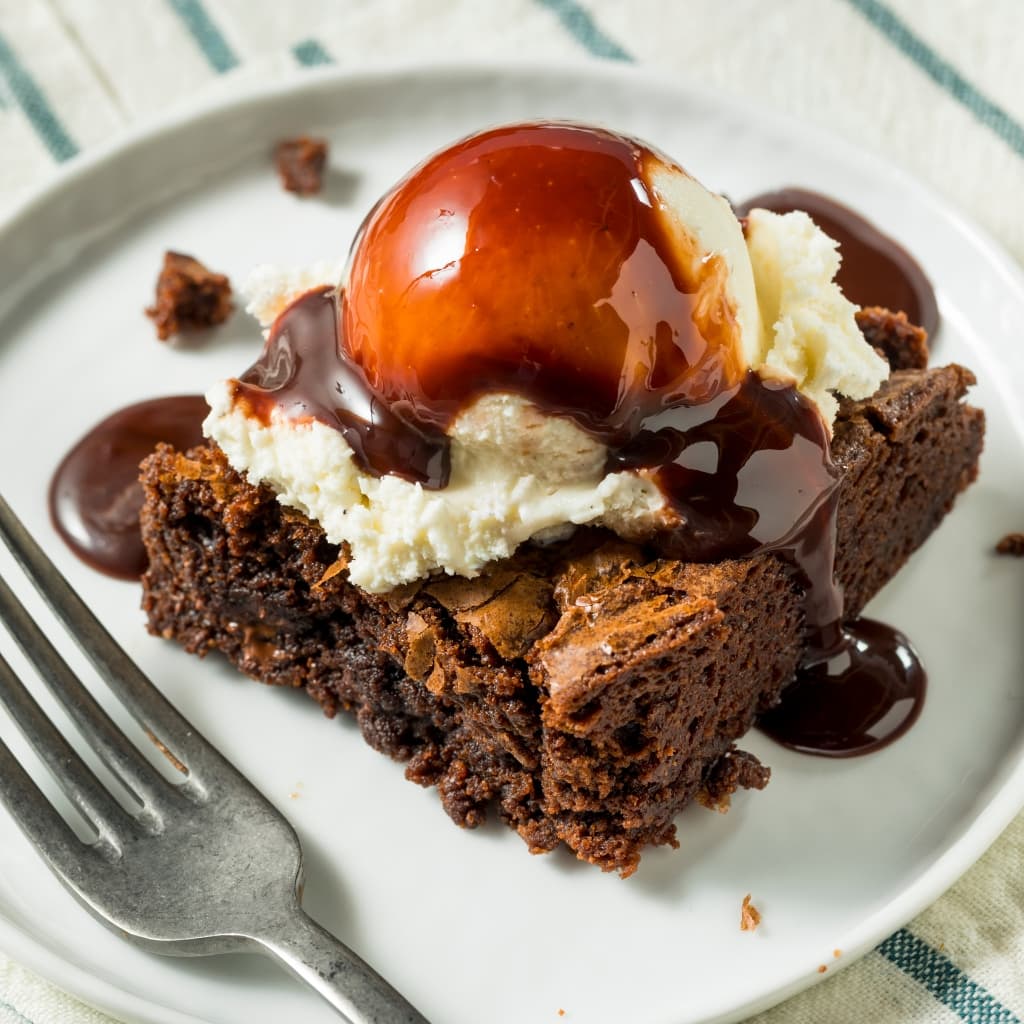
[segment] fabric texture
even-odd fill
[[[0,212],[64,162],[167,110],[330,63],[349,68],[376,59],[510,58],[558,59],[581,57],[644,64],[691,83],[793,115],[884,154],[992,233],[1018,261],[1024,262],[1024,72],[1019,50],[1024,34],[1024,5],[1018,0],[942,0],[925,5],[908,0],[653,0],[509,0],[493,5],[469,0],[307,0],[300,4],[266,0],[0,0]],[[857,964],[755,1019],[760,1024],[833,1022],[1021,1024],[1024,1007],[1024,816],[1017,819],[974,868],[935,904]],[[82,1005],[0,954],[0,1024],[100,1024],[111,1019]]]

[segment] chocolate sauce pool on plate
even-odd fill
[[[782,703],[759,718],[759,728],[775,740],[798,751],[833,757],[845,757],[869,753],[889,744],[909,729],[920,713],[926,689],[926,675],[915,652],[903,634],[882,623],[861,617],[843,628],[846,642],[837,654],[800,669],[793,683],[785,690]]]
[[[735,207],[738,216],[744,216],[753,208],[764,208],[780,214],[800,210],[806,212],[825,233],[839,242],[842,259],[837,281],[848,299],[859,306],[882,306],[894,311],[904,311],[911,322],[924,328],[930,339],[934,338],[941,323],[934,288],[917,261],[896,241],[883,233],[864,217],[833,199],[812,191],[793,187],[757,195]]]
[[[139,516],[144,497],[139,480],[139,463],[162,441],[182,450],[202,442],[201,425],[209,409],[201,396],[174,396],[141,402],[115,412],[92,428],[66,455],[52,478],[49,493],[50,514],[55,529],[78,557],[95,569],[121,579],[137,579],[146,568],[147,559],[140,535]]]

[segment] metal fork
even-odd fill
[[[94,843],[81,842],[0,739],[0,799],[59,879],[85,907],[110,928],[148,950],[168,955],[195,956],[242,951],[273,955],[354,1024],[426,1024],[426,1019],[376,972],[301,909],[302,853],[296,832],[266,798],[177,712],[106,631],[0,498],[0,537],[111,689],[159,749],[183,775],[182,784],[173,784],[153,767],[94,699],[0,578],[0,619],[101,760],[138,800],[142,808],[134,815],[126,812],[56,728],[6,662],[0,656],[0,699],[72,803],[99,833]]]

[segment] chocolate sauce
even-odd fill
[[[860,618],[843,628],[845,642],[837,654],[800,669],[794,682],[785,690],[783,703],[759,718],[758,728],[777,741],[798,751],[833,757],[845,757],[868,753],[887,745],[909,729],[921,711],[926,688],[926,676],[915,651],[902,633],[874,620]]]
[[[835,548],[835,503],[838,496],[838,474],[829,455],[829,436],[816,406],[791,385],[765,378],[749,370],[739,384],[705,405],[667,410],[643,421],[637,435],[623,446],[610,448],[607,471],[649,468],[675,514],[674,521],[656,533],[650,542],[665,556],[692,562],[711,562],[769,551],[777,551],[795,564],[807,586],[805,617],[814,651],[830,650],[836,645],[842,612],[842,594],[832,577]]]
[[[917,261],[900,245],[859,214],[836,201],[818,193],[793,186],[753,197],[736,207],[736,214],[743,217],[753,208],[763,208],[779,213],[805,211],[830,236],[840,243],[842,262],[836,279],[848,299],[860,306],[882,306],[895,311],[904,311],[911,322],[924,328],[933,340],[941,323],[934,288]]]
[[[209,409],[201,396],[176,396],[145,401],[120,410],[93,427],[67,454],[52,477],[49,493],[49,507],[53,526],[78,557],[94,568],[117,578],[137,579],[146,568],[147,559],[140,535],[139,516],[144,497],[139,480],[139,462],[161,442],[167,442],[182,450],[202,442],[201,424]]]
[[[925,692],[925,673],[914,651],[902,634],[871,620],[860,619],[844,626],[839,634],[816,636],[781,705],[758,720],[760,729],[779,742],[804,752],[836,757],[867,753],[891,742],[908,729],[920,712]],[[781,214],[802,209],[841,246],[842,262],[836,279],[847,297],[856,304],[902,310],[934,339],[940,323],[935,291],[918,263],[903,247],[853,210],[819,193],[797,188],[787,188],[753,197],[736,207],[737,214],[744,217],[753,208],[765,208]]]
[[[670,406],[703,404],[743,377],[738,321],[723,282],[728,269],[722,256],[703,259],[690,238],[669,237],[647,172],[654,166],[673,166],[667,158],[614,133],[561,124],[506,127],[472,137],[421,165],[383,199],[365,223],[354,250],[333,343],[344,356],[328,378],[292,366],[283,352],[290,348],[305,365],[322,358],[300,340],[319,332],[327,348],[326,292],[286,309],[273,328],[267,350],[236,392],[264,420],[281,400],[343,430],[366,471],[397,474],[437,489],[447,483],[445,430],[461,410],[482,394],[499,390],[522,394],[547,411],[570,416],[609,446],[630,441],[646,419]],[[405,438],[400,446],[383,439],[381,431]]]
[[[450,466],[449,439],[438,425],[417,420],[414,413],[392,404],[370,387],[360,366],[344,355],[339,335],[339,298],[335,288],[319,288],[309,291],[286,309],[274,323],[260,359],[241,376],[235,387],[235,400],[266,421],[274,407],[293,420],[316,419],[342,432],[362,469],[377,475],[391,473],[435,489],[447,485]]]

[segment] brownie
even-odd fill
[[[213,326],[226,320],[233,310],[231,285],[227,276],[211,271],[200,262],[189,255],[167,251],[157,282],[155,304],[144,311],[155,323],[158,339],[164,340],[184,332]]]
[[[321,189],[323,176],[328,154],[328,145],[325,140],[303,136],[281,141],[275,148],[274,155],[277,171],[283,187],[288,191],[304,196],[318,193]]]
[[[344,550],[328,543],[318,525],[237,474],[212,444],[183,453],[163,445],[143,463],[143,532],[151,563],[142,581],[149,629],[200,655],[219,650],[244,672],[265,683],[303,688],[332,716],[341,709],[354,715],[369,745],[406,763],[407,778],[437,788],[445,810],[459,826],[476,826],[492,807],[538,853],[563,844],[582,859],[629,876],[645,847],[676,843],[675,815],[693,799],[724,809],[735,789],[764,787],[769,770],[735,746],[759,713],[775,705],[801,658],[804,639],[802,583],[788,561],[771,553],[705,565],[669,560],[599,529],[579,529],[569,540],[546,546],[529,544],[475,578],[438,577],[373,596],[348,583]],[[896,371],[871,400],[843,403],[834,431],[832,456],[842,473],[836,573],[845,590],[847,615],[853,618],[935,528],[975,474],[984,432],[983,414],[962,401],[973,376],[958,365],[938,369]]]

